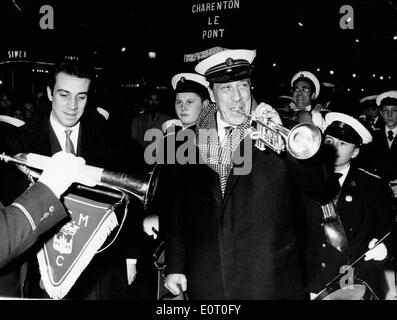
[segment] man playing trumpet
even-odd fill
[[[196,163],[179,166],[175,174],[175,185],[164,219],[166,278],[165,286],[174,294],[179,294],[179,285],[193,299],[303,299],[302,272],[300,266],[298,232],[300,213],[301,192],[296,192],[298,188],[318,198],[331,198],[337,191],[336,181],[323,165],[319,153],[307,161],[298,160],[287,153],[276,154],[269,149],[261,150],[252,146],[259,133],[252,132],[251,121],[243,114],[249,114],[251,119],[265,121],[270,118],[273,123],[281,124],[280,117],[272,107],[263,103],[257,105],[251,93],[251,65],[256,55],[256,50],[227,50],[215,54],[196,65],[196,71],[206,77],[209,82],[214,103],[203,109],[195,126],[199,159]],[[240,170],[245,163],[238,164],[232,159],[241,151],[244,155],[244,162],[252,162],[249,172]]]

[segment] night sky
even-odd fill
[[[63,54],[88,55],[93,62],[104,69],[109,79],[138,81],[146,76],[166,85],[175,72],[191,71],[194,65],[182,62],[184,54],[218,45],[224,47],[257,49],[258,54],[255,63],[254,77],[260,95],[265,96],[269,93],[281,92],[295,72],[304,69],[314,72],[322,82],[331,82],[346,90],[346,94],[360,96],[373,90],[382,91],[395,88],[397,79],[396,65],[397,49],[397,0],[328,1],[256,1],[240,0],[240,10],[227,12],[221,17],[225,32],[224,37],[206,41],[200,39],[204,18],[191,13],[192,6],[205,0],[141,1],[100,1],[4,0],[0,4],[1,48],[2,56],[11,48],[26,48],[33,59],[50,61]],[[54,7],[54,30],[42,30],[39,25],[40,16],[39,9],[44,4]],[[341,30],[340,21],[343,15],[339,12],[341,5],[350,5],[354,11],[354,29]],[[156,51],[157,59],[148,59],[147,51]]]

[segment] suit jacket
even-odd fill
[[[7,276],[11,264],[21,255],[31,247],[39,240],[41,236],[66,218],[67,214],[63,206],[59,200],[48,187],[39,182],[27,190],[9,206],[0,209],[0,296],[7,295],[13,290],[13,295],[18,295],[18,281],[11,282]]]
[[[227,182],[224,198],[222,198],[219,175],[204,163],[202,159],[196,164],[174,165],[173,189],[169,193],[168,208],[162,217],[165,246],[166,273],[182,273],[187,275],[189,297],[193,299],[299,299],[304,298],[300,255],[299,226],[302,221],[301,196],[297,190],[303,189],[314,196],[326,196],[332,194],[330,187],[332,183],[322,165],[320,156],[304,161],[299,161],[286,154],[278,155],[269,150],[261,151],[252,145],[252,170],[247,175],[237,175],[232,171]]]
[[[129,247],[132,240],[128,228],[131,219],[127,219],[123,229],[115,243],[101,254],[96,255],[81,275],[65,299],[125,299],[127,295],[126,256],[132,254]],[[83,157],[87,164],[117,171],[121,171],[118,160],[120,155],[109,141],[108,129],[106,121],[100,115],[95,113],[91,114],[86,110],[80,122],[79,142],[76,151],[77,155]],[[11,154],[22,152],[31,152],[49,156],[61,150],[59,143],[49,121],[49,114],[45,114],[42,118],[21,127],[14,139],[10,141],[9,149]],[[39,276],[36,256],[32,255],[30,263],[26,293],[29,297],[48,297],[44,290],[39,287]],[[29,181],[17,169],[12,170],[10,165],[10,169],[18,178],[11,178],[20,187],[20,191],[27,187]],[[121,221],[122,213],[116,210],[119,222]],[[83,194],[79,192],[79,195],[92,197],[92,194]],[[132,198],[131,204],[136,206],[137,202]],[[115,229],[108,239],[112,238],[116,231]],[[103,199],[93,197],[101,202]],[[114,198],[109,200],[115,202]]]
[[[385,131],[383,126],[383,128],[373,133],[373,140],[368,146],[364,146],[362,152],[358,158],[360,166],[378,175],[387,182],[391,180],[397,179],[397,139],[395,138],[390,148],[389,149],[387,137]]]
[[[341,266],[350,264],[367,251],[369,242],[374,238],[381,239],[388,231],[392,231],[394,224],[394,215],[387,188],[381,179],[361,169],[351,166],[340,192],[336,209],[341,219],[350,247],[350,255],[346,256],[327,243],[322,225],[322,212],[318,202],[312,201],[306,211],[308,218],[308,233],[306,257],[309,283],[309,291],[318,292],[323,289],[328,282],[338,275]],[[382,295],[380,284],[384,262],[370,261],[361,261],[355,268],[355,276],[360,279],[366,281],[381,299]],[[386,242],[390,254],[390,237]]]

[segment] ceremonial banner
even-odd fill
[[[117,218],[112,205],[91,200],[71,194],[64,197],[64,204],[68,210],[71,216],[71,220],[62,227],[58,233],[47,242],[37,255],[40,269],[41,276],[45,289],[51,298],[56,299],[62,299],[69,291],[95,254],[102,245],[110,233],[118,224]]]

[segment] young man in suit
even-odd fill
[[[51,105],[49,112],[43,112],[42,116],[20,128],[14,138],[9,143],[10,152],[13,154],[21,152],[30,152],[49,156],[61,150],[73,153],[84,158],[88,165],[95,166],[120,172],[124,171],[119,166],[120,154],[116,152],[116,146],[111,143],[106,120],[88,104],[93,79],[93,71],[88,65],[81,62],[63,62],[56,66],[52,79],[47,89],[47,95]],[[130,237],[124,228],[115,243],[108,249],[96,255],[81,275],[66,297],[68,299],[124,299],[128,296],[127,267],[126,259],[130,249]],[[35,256],[32,260],[36,268],[29,268],[33,273],[29,278],[27,289],[28,296],[35,298],[48,296],[39,286],[40,280]],[[24,176],[17,181],[22,181],[21,191],[27,188],[28,182]],[[80,191],[72,189],[71,192],[82,196]],[[84,196],[88,198],[94,195],[85,193]],[[136,204],[136,200],[132,199],[131,204]],[[103,200],[93,196],[99,202]]]

